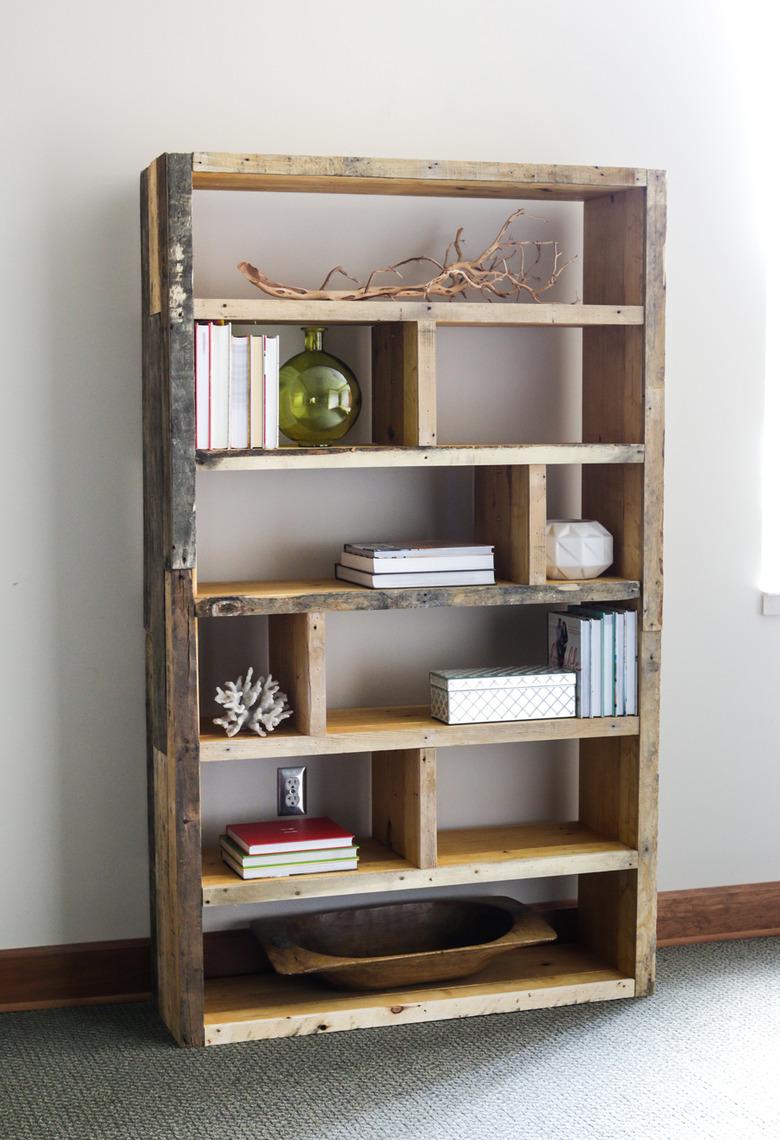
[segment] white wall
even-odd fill
[[[32,4],[6,18],[6,160],[2,177],[5,453],[3,657],[5,706],[0,811],[5,856],[0,874],[0,947],[140,936],[147,931],[141,567],[140,380],[138,173],[157,152],[195,149],[406,156],[666,167],[670,173],[666,573],[660,887],[675,888],[780,879],[777,845],[780,622],[758,616],[759,444],[762,401],[762,251],[744,175],[746,134],[739,112],[724,3],[509,2],[370,5],[351,0],[266,4],[237,0],[229,5],[76,1],[70,5]],[[500,755],[463,751],[447,761],[441,810],[452,823],[465,822],[464,804],[486,813],[474,775],[489,762],[502,798],[515,797],[518,813],[568,810],[548,779],[553,770],[570,788],[570,761],[511,749]],[[484,643],[491,617],[465,613],[425,615],[426,631],[443,654]],[[228,765],[204,779],[211,828],[244,797],[257,767]],[[399,481],[401,506],[438,525],[458,524],[442,513],[442,484],[413,472]],[[199,482],[204,558],[220,563],[220,518],[209,476]],[[207,285],[232,272],[208,203],[201,214]],[[383,614],[340,618],[333,651],[347,670],[355,640],[387,623]],[[403,251],[414,225],[438,241],[439,228],[400,206],[378,244]],[[233,475],[235,482],[251,553],[263,514],[253,476]],[[372,225],[344,223],[315,238],[323,260]],[[523,346],[526,375],[536,351],[559,353],[561,384],[576,384],[570,348],[542,345]],[[445,347],[457,391],[483,350]],[[345,760],[336,779],[354,779],[356,802],[365,790],[365,764]],[[446,203],[446,226],[461,212],[483,225],[474,203]],[[496,350],[510,368],[518,342],[499,335]],[[372,475],[357,500],[356,524],[372,501]],[[291,260],[302,233],[292,212],[287,220]],[[264,253],[247,227],[239,256]],[[395,662],[392,686],[414,685]],[[325,772],[317,795],[333,811]]]

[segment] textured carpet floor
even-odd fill
[[[0,1016],[0,1137],[4,1140],[427,1140],[678,1140],[748,1140],[780,1137],[780,939],[763,939],[665,950],[659,955],[659,990],[652,999],[533,1012],[188,1051],[174,1048],[149,1005],[119,1005]]]

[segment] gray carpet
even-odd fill
[[[665,950],[659,955],[659,989],[655,998],[394,1028],[184,1051],[173,1046],[149,1005],[121,1005],[0,1016],[0,1137],[4,1140],[459,1140],[677,1140],[780,1138],[780,939],[762,939]]]

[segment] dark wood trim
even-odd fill
[[[657,937],[659,947],[743,938],[780,935],[780,881],[761,883],[663,892],[659,894]]]
[[[149,938],[13,949],[0,951],[0,1011],[4,1012],[76,1005],[143,1000],[149,996],[151,983]]]
[[[68,945],[0,950],[0,1012],[90,1004],[147,1000],[151,992],[149,939],[133,939]],[[658,897],[658,947],[755,937],[780,936],[780,881],[763,883],[663,892]],[[215,977],[257,972],[269,968],[262,951],[247,930],[206,933],[204,937],[204,976]],[[575,939],[575,902],[571,900],[538,905],[564,941]]]

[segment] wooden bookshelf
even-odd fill
[[[659,687],[662,590],[663,392],[665,185],[663,172],[639,169],[199,153],[161,155],[142,174],[144,493],[144,541],[151,911],[157,1000],[162,1017],[178,1043],[191,1046],[482,1014],[648,994],[654,982]],[[583,203],[582,303],[305,302],[193,296],[192,195],[199,189],[555,200]],[[327,709],[325,682],[328,612],[464,606],[558,606],[575,602],[625,602],[639,613],[639,716],[452,726],[431,719],[427,708]],[[334,579],[196,583],[195,471],[335,470],[446,467],[473,468],[476,536],[496,546],[496,586],[368,591]],[[339,992],[308,981],[261,973],[203,980],[203,907],[300,901],[539,878],[566,874],[578,876],[576,941],[513,951],[470,980],[371,995]],[[264,325],[307,323],[365,325],[371,329],[371,443],[358,446],[208,453],[195,451],[193,324],[198,318]],[[243,882],[202,846],[200,763],[370,753],[372,826],[355,871]],[[437,437],[437,329],[449,327],[582,329],[582,439],[575,442],[496,444],[440,443]],[[579,809],[576,823],[528,822],[508,828],[437,829],[437,748],[544,741],[575,740],[579,751]],[[259,616],[268,622],[270,667],[290,693],[296,716],[271,737],[226,737],[199,720],[197,626],[204,619]],[[609,577],[574,583],[547,582],[543,563],[547,468],[564,463],[582,467],[582,516],[600,519],[615,536],[615,561]]]

